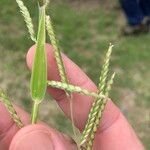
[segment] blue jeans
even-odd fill
[[[133,25],[132,26],[140,24],[145,16],[150,16],[150,0],[120,0],[121,4],[122,7],[127,18],[129,25]]]

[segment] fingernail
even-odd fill
[[[53,143],[51,139],[51,135],[48,130],[44,129],[45,130],[41,129],[33,129],[28,131],[27,131],[24,133],[20,133],[20,135],[16,135],[16,136],[13,140],[11,144],[10,150],[54,150],[54,147]]]

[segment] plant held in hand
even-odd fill
[[[36,47],[34,59],[32,70],[30,83],[30,87],[31,97],[33,101],[33,104],[31,118],[31,123],[35,124],[38,119],[38,112],[40,103],[43,101],[46,92],[47,86],[52,86],[50,87],[61,89],[65,91],[70,103],[71,118],[72,118],[74,134],[75,134],[74,125],[73,113],[72,104],[72,93],[77,93],[89,96],[95,98],[90,112],[88,118],[85,128],[81,136],[80,144],[77,144],[79,149],[82,149],[83,147],[88,150],[92,150],[93,143],[96,132],[100,123],[101,118],[107,101],[109,99],[109,95],[115,74],[115,72],[108,80],[109,64],[110,58],[112,50],[113,45],[110,45],[109,49],[106,55],[106,59],[102,68],[101,74],[99,79],[98,92],[92,92],[86,89],[70,84],[66,74],[65,68],[63,62],[61,55],[61,52],[59,48],[50,17],[46,13],[46,8],[48,5],[49,0],[38,0],[39,12],[38,32],[36,38],[34,28],[30,14],[28,10],[24,4],[22,0],[16,0],[22,14],[32,41],[36,43]],[[50,38],[53,47],[56,61],[61,81],[47,81],[47,62],[45,45],[46,39],[46,30]],[[12,118],[19,128],[23,128],[23,124],[16,112],[11,102],[4,92],[0,91],[0,95],[1,101],[6,107]]]

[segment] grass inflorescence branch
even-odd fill
[[[100,97],[98,98],[102,97],[100,98],[106,98],[106,96],[101,94],[97,94],[96,92],[92,92],[78,86],[75,86],[71,84],[68,84],[57,81],[48,81],[47,84],[48,82],[48,86],[50,86],[54,88],[65,90],[71,93],[79,93],[84,95],[91,96],[96,98]]]
[[[58,45],[58,41],[56,39],[55,33],[53,28],[52,21],[50,17],[50,16],[47,15],[46,18],[46,26],[49,37],[52,45],[54,49],[55,59],[56,59],[57,65],[61,79],[61,82],[68,84],[69,83],[67,77],[65,69],[61,55],[61,52]],[[69,96],[71,94],[68,92],[65,93]]]
[[[16,0],[17,3],[20,9],[20,11],[22,14],[24,18],[24,20],[26,24],[28,31],[30,35],[30,37],[32,40],[32,41],[36,42],[36,40],[34,28],[33,22],[31,18],[30,14],[27,8],[24,4],[22,0]]]
[[[69,82],[67,78],[67,76],[63,62],[60,49],[59,50],[58,41],[56,39],[55,33],[53,28],[52,21],[50,17],[50,16],[47,15],[46,18],[46,26],[49,37],[52,45],[54,49],[54,53],[58,69],[61,80],[61,82],[68,84],[69,84]],[[69,91],[65,90],[67,96],[70,101],[70,111],[72,123],[72,127],[75,138],[76,139],[77,139],[75,127],[74,123],[73,108],[73,100],[72,95]],[[79,145],[78,143],[77,145]]]
[[[17,113],[14,107],[11,102],[10,98],[0,89],[0,102],[2,102],[5,106],[9,113],[11,117],[18,127],[21,128],[24,126],[20,118],[17,114]]]
[[[99,124],[99,120],[97,119],[99,115],[102,116],[102,112],[103,110],[101,109],[105,107],[104,101],[103,100],[107,98],[104,98],[98,97],[93,103],[92,107],[89,114],[87,122],[85,126],[85,128],[82,134],[81,141],[81,145],[86,144],[89,139],[91,139],[90,135],[94,136],[93,129],[94,127],[97,120],[97,124]],[[106,81],[108,76],[109,67],[109,63],[113,45],[110,45],[110,46],[107,53],[106,54],[106,58],[104,64],[102,68],[101,74],[99,80],[99,84],[98,88],[99,90],[98,94],[106,95],[105,90],[107,87]],[[94,132],[96,132],[95,130],[98,130],[94,128]]]
[[[102,113],[104,110],[108,99],[109,93],[111,89],[111,85],[113,84],[114,76],[115,78],[115,74],[114,72],[107,84],[107,86],[105,92],[106,98],[103,98],[100,105],[101,107],[100,111],[98,112],[97,117],[95,121],[95,123],[91,131],[87,141],[86,148],[87,150],[91,150],[93,145],[94,138],[99,126],[100,121],[102,117]]]

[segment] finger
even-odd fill
[[[84,88],[89,90],[90,91],[97,91],[97,89],[95,85],[83,71],[74,63],[67,57],[63,54],[62,55],[62,56],[68,78],[70,83],[74,85],[77,85]],[[73,94],[73,110],[75,123],[77,127],[81,130],[84,128],[87,117],[93,101],[93,98],[88,96],[84,96],[79,94]],[[101,123],[101,130],[102,130],[110,126],[115,119],[119,115],[119,111],[117,107],[110,101],[107,105],[103,116],[104,116]],[[48,65],[48,79],[51,80],[60,80],[60,78],[55,59],[52,47],[48,44],[46,46],[47,51]],[[70,105],[68,100],[64,91],[51,88],[48,88],[48,92],[55,98],[62,109],[65,113],[66,115],[70,117]],[[31,70],[34,54],[35,46],[34,46],[32,47],[31,47],[27,55],[27,64]]]
[[[1,117],[0,122],[0,150],[8,150],[10,143],[13,137],[19,129],[18,127],[11,118],[10,115],[3,104],[0,101],[0,119]],[[16,105],[15,108],[22,121],[24,125],[27,125],[29,122],[29,117],[27,113],[26,113],[18,107]]]
[[[101,122],[100,127],[96,135],[96,139],[94,145],[94,150],[98,150],[99,148],[99,143],[101,143],[102,147],[103,145],[102,150],[110,149],[114,146],[114,150],[119,150],[120,148],[124,149],[124,145],[125,146],[129,147],[130,145],[134,149],[142,150],[143,147],[133,130],[127,122],[125,118],[123,116],[120,111],[112,102],[113,101],[108,101],[105,109],[103,115]],[[85,75],[81,69],[68,58],[63,54],[62,55],[63,61],[64,63],[68,78],[70,83],[82,87],[91,91],[96,91],[97,89],[94,83]],[[74,118],[76,126],[81,130],[84,128],[93,100],[94,99],[90,97],[77,94],[73,94],[73,102]],[[54,56],[53,50],[51,46],[47,44],[46,46],[48,59],[48,79],[51,80],[60,80],[60,79],[56,63]],[[48,90],[51,95],[55,98],[62,109],[65,113],[66,115],[70,117],[70,106],[66,96],[64,92],[60,90],[52,89],[54,88],[49,88]],[[33,46],[29,51],[27,55],[27,63],[30,69],[31,69],[32,64],[33,60],[35,47]],[[107,138],[103,139],[103,136]],[[121,139],[122,141],[118,140]]]
[[[40,125],[30,125],[23,128],[15,135],[12,141],[10,146],[10,150],[47,150],[77,150],[77,148],[75,144],[71,139],[66,136],[65,136],[59,132],[53,129],[43,125],[38,124]]]
[[[143,146],[137,137],[131,126],[129,124],[123,115],[120,112],[120,114],[112,124],[107,128],[101,132],[98,132],[96,135],[94,143],[93,150],[128,150],[144,150],[144,148]]]

